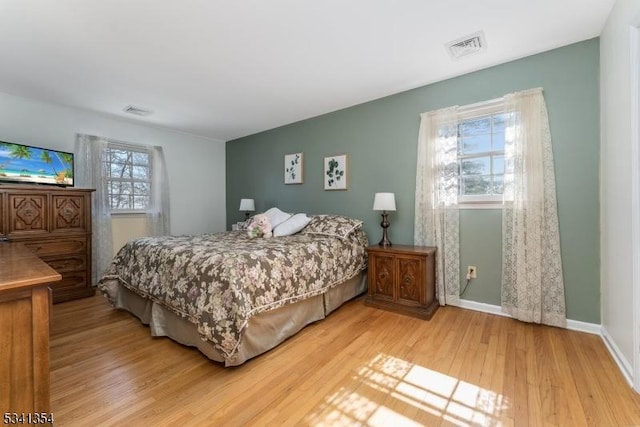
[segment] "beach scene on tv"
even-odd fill
[[[69,153],[0,141],[0,180],[16,182],[48,184],[67,186],[73,185],[73,155]]]

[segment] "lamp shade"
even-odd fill
[[[241,199],[239,211],[255,211],[255,208],[254,199]]]
[[[375,193],[374,203],[373,210],[378,211],[395,211],[396,209],[395,197],[394,193]]]

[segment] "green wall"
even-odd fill
[[[543,86],[548,111],[554,150],[562,254],[568,319],[600,324],[599,212],[599,42],[596,38],[415,89],[257,134],[226,142],[227,226],[243,218],[237,207],[241,198],[254,198],[258,212],[276,205],[285,211],[315,213],[338,213],[362,219],[371,244],[381,238],[380,215],[372,210],[374,193],[383,191],[396,193],[397,211],[390,214],[389,240],[397,244],[413,244],[414,198],[419,113],[454,105],[463,105],[496,98],[511,92]],[[466,265],[477,265],[478,278],[472,282],[463,299],[500,306],[501,234],[501,210],[462,210],[460,223],[461,273],[466,274]],[[323,191],[322,176],[323,156],[349,153],[349,189],[345,191]],[[304,185],[284,185],[284,154],[304,152]]]

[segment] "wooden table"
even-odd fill
[[[35,424],[35,417],[43,421],[38,424],[50,424],[42,416],[50,412],[49,339],[51,294],[47,284],[61,280],[61,275],[45,263],[27,248],[18,243],[0,243],[0,379],[0,417],[7,412],[18,414],[14,424]]]
[[[9,290],[34,286],[61,280],[61,275],[44,262],[33,253],[21,244],[13,243],[0,243],[0,293]]]

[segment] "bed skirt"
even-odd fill
[[[237,366],[252,358],[273,348],[288,338],[294,335],[307,325],[324,318],[347,301],[365,292],[367,287],[365,270],[347,281],[332,287],[323,294],[272,310],[260,313],[250,319],[237,352],[230,358],[226,358],[209,342],[202,339],[194,324],[168,310],[159,304],[144,298],[126,288],[116,281],[106,284],[109,297],[114,303],[115,308],[126,310],[140,319],[143,324],[148,325],[152,336],[166,336],[181,344],[196,347],[211,360],[223,363],[227,366]]]

